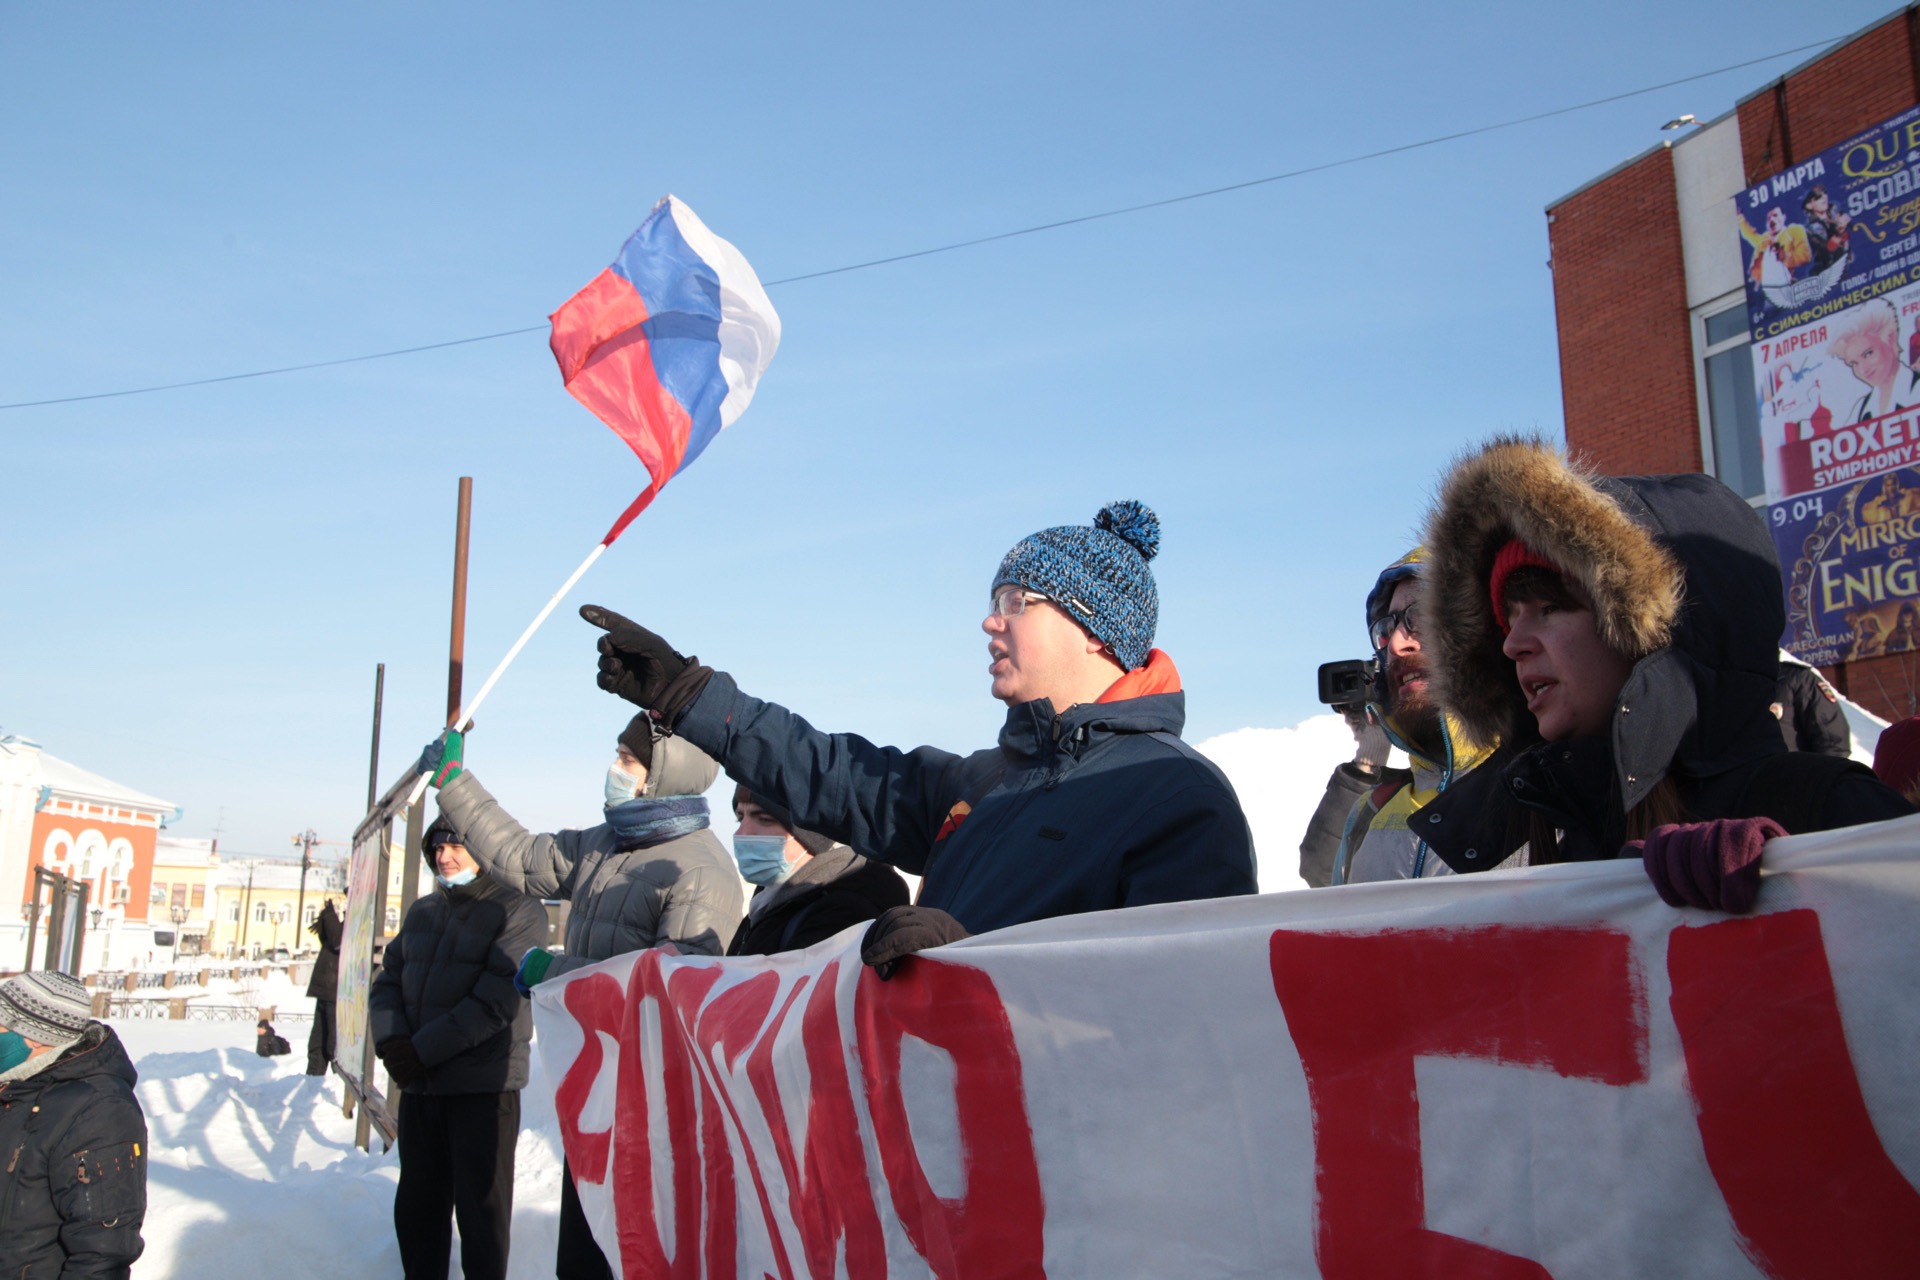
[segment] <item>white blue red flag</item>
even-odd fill
[[[569,392],[625,440],[646,467],[651,482],[610,528],[602,544],[611,544],[675,474],[694,461],[714,437],[743,413],[780,342],[780,320],[751,266],[731,243],[714,235],[686,204],[670,195],[662,199],[623,247],[616,261],[552,315],[550,345]]]

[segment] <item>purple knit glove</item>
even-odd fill
[[[1652,831],[1644,841],[1631,841],[1623,852],[1640,854],[1647,874],[1662,899],[1670,906],[1722,911],[1731,914],[1747,914],[1753,910],[1758,892],[1761,853],[1767,840],[1789,834],[1771,818],[1754,817],[1662,826]]]

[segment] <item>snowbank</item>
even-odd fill
[[[353,1145],[354,1122],[342,1115],[339,1079],[303,1074],[305,1023],[282,1024],[296,1052],[270,1061],[254,1054],[252,1023],[113,1020],[139,1072],[137,1093],[150,1129],[149,1206],[144,1235],[147,1248],[134,1273],[149,1280],[191,1276],[198,1280],[331,1280],[401,1274],[392,1228],[392,1197],[398,1174],[397,1152],[360,1153]],[[535,1054],[530,1085],[522,1094],[523,1122],[517,1153],[511,1277],[551,1277],[557,1232],[561,1160],[551,1095]],[[457,1236],[453,1275],[459,1275]]]
[[[1353,756],[1354,738],[1339,714],[1322,714],[1285,729],[1244,728],[1207,739],[1195,745],[1227,774],[1242,804],[1253,833],[1258,861],[1258,885],[1263,894],[1306,887],[1298,872],[1299,845],[1334,767]]]

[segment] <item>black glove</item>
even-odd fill
[[[905,905],[888,908],[870,926],[863,940],[861,954],[862,962],[873,967],[882,980],[890,978],[901,960],[912,954],[971,936],[955,918],[940,909],[915,905]]]
[[[375,1047],[376,1055],[386,1067],[395,1084],[404,1090],[418,1083],[425,1083],[429,1070],[420,1059],[410,1036],[400,1035],[390,1037],[377,1043]]]
[[[663,638],[619,614],[596,605],[583,605],[578,612],[583,619],[608,633],[599,639],[599,687],[649,711],[669,730],[710,679],[713,670],[675,651]]]

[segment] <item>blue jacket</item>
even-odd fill
[[[1219,769],[1178,737],[1184,722],[1184,693],[1175,691],[1072,707],[1059,715],[1044,698],[1010,708],[997,747],[962,756],[926,746],[909,751],[875,745],[854,735],[826,735],[786,709],[741,693],[729,676],[717,672],[676,724],[676,732],[718,759],[735,780],[789,808],[795,822],[924,879],[918,902],[947,911],[973,934],[1057,915],[1257,892],[1251,833],[1231,785]]]

